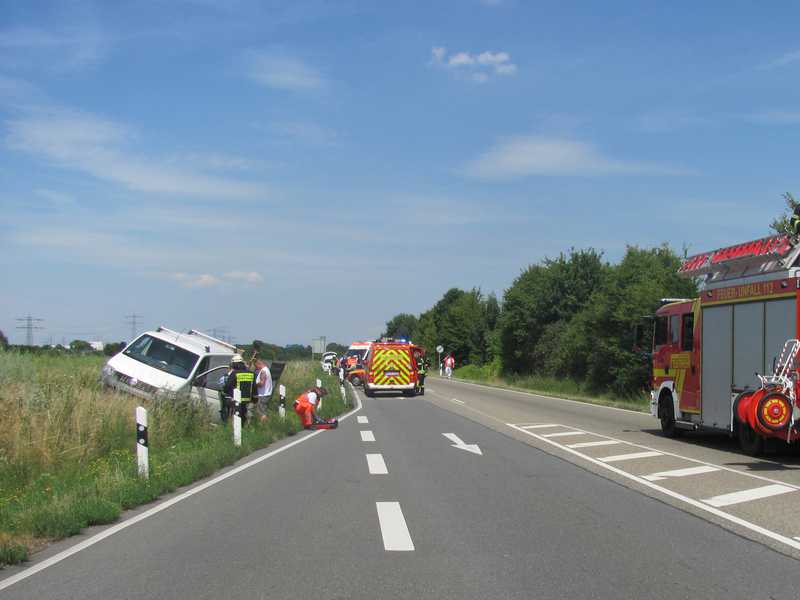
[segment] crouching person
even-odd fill
[[[319,404],[319,400],[329,392],[324,388],[313,387],[306,390],[298,396],[294,403],[294,409],[297,415],[299,416],[304,429],[335,429],[338,425],[338,419],[325,420],[319,417],[316,413],[316,408]]]

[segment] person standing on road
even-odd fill
[[[452,377],[452,373],[455,365],[455,361],[451,352],[444,360],[445,372],[446,377],[449,379]]]
[[[256,388],[255,384],[255,372],[248,370],[243,358],[238,354],[234,354],[231,359],[231,371],[228,376],[223,390],[225,395],[232,398],[234,390],[239,389],[241,393],[240,413],[243,425],[246,422],[249,403],[255,399]]]
[[[273,382],[271,372],[266,363],[258,359],[255,364],[256,382],[256,408],[265,416],[267,411],[270,398],[273,392]]]

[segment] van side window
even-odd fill
[[[681,351],[691,351],[693,348],[693,339],[694,317],[694,313],[689,313],[682,315],[682,322]]]
[[[677,344],[679,340],[680,330],[680,315],[672,315],[670,318],[670,344]]]
[[[667,317],[657,317],[655,325],[654,346],[660,346],[666,344],[668,340],[668,321]]]

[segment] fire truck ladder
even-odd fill
[[[781,353],[774,366],[772,375],[763,375],[757,374],[763,388],[780,388],[781,392],[790,399],[792,411],[790,424],[787,430],[790,437],[798,416],[798,410],[795,391],[795,380],[797,376],[798,362],[798,351],[800,351],[800,339],[790,339],[785,342]]]

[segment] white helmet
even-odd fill
[[[230,364],[232,365],[238,363],[244,363],[244,361],[243,357],[239,354],[233,354],[231,358]]]

